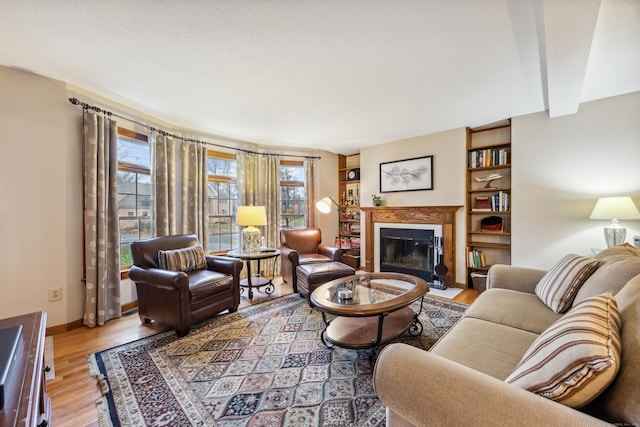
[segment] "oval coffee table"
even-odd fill
[[[419,336],[424,328],[417,317],[422,310],[422,299],[429,289],[428,283],[419,277],[398,273],[365,273],[336,279],[320,286],[311,293],[310,302],[321,311],[325,328],[320,336],[325,346],[330,347],[334,345],[345,348],[356,349],[377,348],[395,339],[408,330],[412,335]],[[421,300],[419,312],[414,312],[408,305],[419,299]],[[340,298],[347,289],[351,289],[352,299]],[[329,320],[327,314],[336,316]]]

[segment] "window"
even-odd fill
[[[223,153],[209,150],[207,160],[208,184],[208,208],[209,212],[208,229],[209,252],[226,252],[233,249],[239,249],[240,242],[238,226],[234,223],[238,203],[237,180],[237,162],[234,154]]]
[[[120,264],[122,269],[128,268],[133,264],[130,246],[133,241],[143,238],[151,237],[151,212],[152,208],[150,166],[150,149],[147,136],[118,127],[118,146],[117,150],[118,164],[117,180],[118,186],[118,210],[120,237],[120,249],[121,255]]]
[[[288,161],[282,160],[280,163],[280,198],[281,202],[280,211],[280,224],[281,228],[302,228],[306,227],[306,221],[305,212],[306,208],[305,197],[305,170],[303,162],[299,161]]]

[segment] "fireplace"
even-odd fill
[[[433,279],[434,264],[442,263],[449,269],[443,280],[443,284],[447,286],[456,286],[455,274],[456,270],[455,255],[455,212],[462,206],[408,207],[385,207],[363,207],[365,232],[365,270],[369,272],[380,271],[395,271],[398,258],[409,262],[404,268],[415,269],[408,273],[428,280]],[[381,242],[380,229],[411,230],[412,231],[399,232],[398,241],[388,243],[396,245],[394,249],[384,249],[391,251],[390,257],[385,257],[385,261],[381,263],[381,248],[386,248],[385,244]],[[433,231],[433,236],[429,238],[429,233],[422,235],[421,230]],[[423,259],[418,260],[416,256],[424,254]],[[411,245],[415,246],[409,250]]]
[[[374,237],[377,241],[374,256],[375,266],[374,270],[384,272],[397,272],[410,274],[422,278],[431,283],[434,278],[434,268],[439,261],[442,250],[442,225],[420,224],[375,223]]]

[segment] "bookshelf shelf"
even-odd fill
[[[493,264],[511,264],[511,171],[512,167],[511,154],[511,119],[502,122],[473,129],[467,128],[466,158],[467,176],[466,180],[467,272],[467,286],[472,287],[473,283],[471,273],[475,276],[486,273]],[[487,218],[486,224],[494,220],[493,216],[499,217],[502,221],[500,230],[482,230],[482,219]]]
[[[482,188],[469,190],[470,193],[492,193],[498,191],[511,191],[511,187],[502,187],[498,188]]]

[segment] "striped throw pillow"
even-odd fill
[[[550,308],[557,313],[563,313],[570,308],[576,294],[582,285],[598,266],[600,261],[597,259],[571,254],[564,257],[544,275],[536,286],[535,291],[536,295]]]
[[[161,269],[186,272],[203,269],[206,267],[207,263],[204,250],[201,246],[188,247],[188,248],[173,250],[160,250],[158,253],[158,264]]]
[[[574,408],[579,408],[587,404],[599,395],[613,380],[618,372],[621,354],[621,321],[616,302],[611,292],[584,299],[542,333],[525,353],[513,373],[504,381]]]

